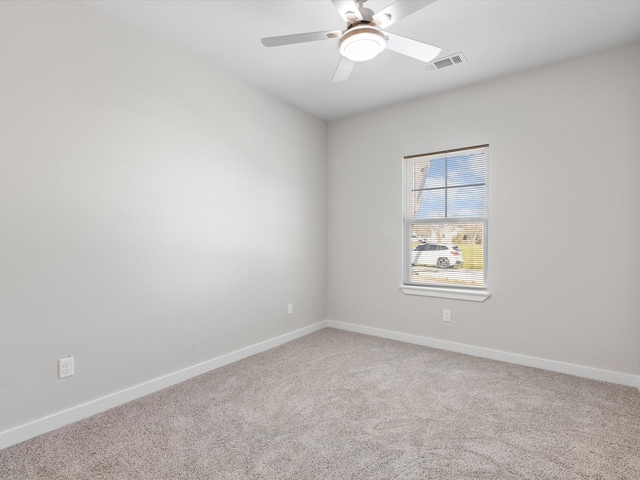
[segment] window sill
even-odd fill
[[[420,286],[408,285],[400,285],[400,289],[404,294],[454,299],[481,302],[485,301],[490,295],[489,291],[485,290],[470,290]]]

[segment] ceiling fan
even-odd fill
[[[423,62],[430,62],[440,53],[441,49],[431,45],[382,30],[389,26],[432,3],[436,0],[398,0],[377,13],[363,6],[367,0],[331,0],[338,12],[347,23],[347,28],[343,30],[332,30],[263,38],[261,43],[268,47],[279,46],[330,39],[339,39],[339,52],[342,57],[333,77],[333,82],[345,81],[349,76],[356,63],[370,60],[386,49],[417,59]]]

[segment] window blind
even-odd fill
[[[488,146],[484,146],[439,153],[405,157],[405,256],[405,284],[481,288],[486,286],[487,202],[487,188],[486,181]]]

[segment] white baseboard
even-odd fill
[[[325,320],[309,326],[172,373],[129,388],[13,428],[0,433],[0,449],[2,449],[64,426],[197,376],[270,349],[328,327],[415,344],[523,365],[603,381],[640,388],[640,376],[620,373],[511,353],[440,340],[354,324],[329,320]]]
[[[640,376],[621,373],[551,360],[506,352],[425,337],[337,321],[327,320],[328,327],[385,338],[440,349],[526,366],[597,380],[633,387],[640,389]]]
[[[0,433],[0,449],[2,449],[99,413],[199,375],[273,348],[327,327],[326,320],[230,353],[143,383],[126,389],[19,426]]]

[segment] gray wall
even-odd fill
[[[628,374],[640,374],[640,111],[640,44],[599,54],[331,123],[329,127],[329,319]],[[489,300],[479,303],[404,295],[397,289],[402,280],[401,258],[402,156],[489,143]],[[452,322],[442,322],[442,308],[452,309]]]
[[[326,319],[326,243],[327,123],[271,98],[215,70],[211,65],[148,38],[84,5],[73,2],[0,2],[0,431],[97,398]],[[76,376],[57,381],[57,358],[75,355]],[[295,302],[295,315],[287,316],[287,302]]]

